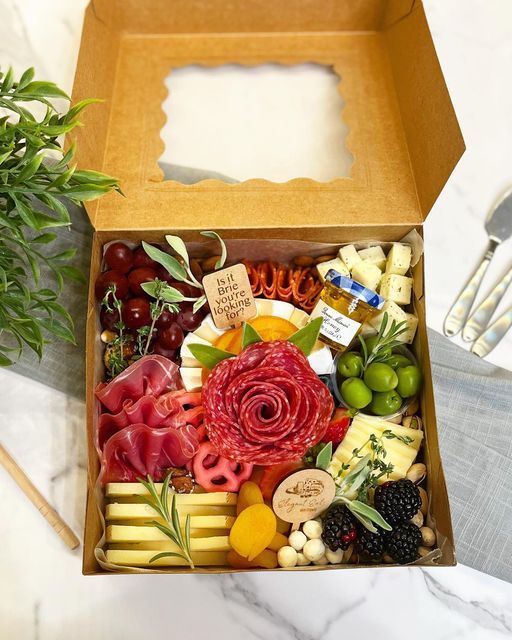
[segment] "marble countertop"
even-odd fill
[[[187,640],[205,636],[212,639],[238,637],[307,640],[349,636],[391,638],[496,640],[512,636],[512,586],[460,565],[453,569],[354,570],[308,574],[243,574],[219,576],[111,576],[88,578],[81,576],[81,550],[69,553],[4,471],[0,470],[0,498],[2,505],[0,559],[0,637],[39,640],[146,637],[165,634]],[[510,184],[512,91],[508,81],[512,52],[512,5],[506,0],[424,0],[435,42],[468,149],[430,214],[425,226],[428,312],[428,325],[440,331],[448,308],[484,250],[486,239],[482,223],[494,199]],[[82,533],[85,490],[85,405],[4,369],[0,374],[0,397],[10,403],[0,402],[2,442],[78,534]],[[71,89],[85,0],[0,0],[0,65],[13,64],[17,72],[34,65],[39,76],[49,79]],[[512,262],[510,244],[500,248],[483,286],[487,291]],[[512,333],[490,356],[491,361],[512,370]],[[512,290],[502,304],[503,310],[512,304]]]

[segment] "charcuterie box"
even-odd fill
[[[289,0],[282,4],[267,0],[236,0],[230,3],[212,0],[96,0],[87,7],[73,94],[74,101],[95,95],[105,101],[83,115],[85,127],[78,137],[78,165],[103,171],[120,179],[124,197],[114,193],[86,206],[95,231],[91,261],[86,363],[87,379],[88,488],[83,567],[84,574],[105,573],[96,560],[95,549],[104,531],[96,496],[99,465],[94,436],[99,413],[94,391],[104,372],[94,285],[101,269],[104,244],[121,239],[129,243],[162,242],[166,234],[179,235],[186,243],[201,241],[200,230],[215,229],[242,256],[258,240],[261,260],[273,259],[274,241],[292,241],[336,245],[374,241],[396,242],[414,230],[421,236],[424,220],[465,149],[420,0]],[[345,103],[342,116],[349,130],[346,144],[354,159],[350,175],[326,183],[298,177],[283,184],[257,178],[233,185],[210,179],[190,185],[165,179],[157,161],[162,151],[160,132],[165,121],[162,104],[166,96],[165,77],[174,69],[194,64],[212,67],[230,63],[255,66],[263,63],[291,64],[313,62],[332,67],[341,79],[339,88]],[[423,255],[413,267],[414,288],[413,301],[419,324],[413,348],[425,376],[420,400],[425,436],[423,451],[431,516],[442,544],[435,564],[445,566],[456,564],[448,499],[439,451],[426,328]],[[156,570],[172,572],[222,572],[236,569],[216,567],[163,567]],[[352,567],[356,565],[303,566],[302,571]]]

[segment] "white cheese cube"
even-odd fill
[[[364,286],[376,292],[383,274],[377,266],[366,261],[361,260],[360,262],[356,264],[352,270],[352,278]]]
[[[202,383],[202,379],[203,369],[199,367],[180,367],[180,373],[185,390],[190,391],[195,389],[199,389],[203,386]]]
[[[362,260],[370,263],[376,265],[382,272],[385,268],[386,264],[386,256],[381,246],[375,246],[357,251]]]
[[[358,263],[362,261],[362,259],[358,253],[354,245],[347,245],[340,248],[339,253],[339,257],[344,263],[349,271],[351,272],[354,266]]]
[[[405,331],[396,338],[401,342],[407,344],[411,344],[414,340],[418,324],[418,318],[414,314],[410,313],[405,313],[406,318],[405,319],[406,323],[407,323]]]
[[[388,254],[386,266],[386,273],[401,275],[405,275],[410,267],[412,251],[410,246],[398,243],[394,243]]]
[[[375,335],[378,333],[377,329],[368,322],[366,322],[362,325],[361,332],[361,336],[367,338],[365,337],[370,337]]]
[[[412,278],[401,275],[385,273],[382,279],[380,293],[386,300],[394,302],[399,305],[406,305],[410,303],[411,299],[412,284],[413,282]]]
[[[392,321],[401,322],[405,322],[408,314],[393,301],[386,300],[380,313],[372,318],[369,322],[372,327],[379,332],[384,317],[384,313],[387,313],[388,317],[388,325],[390,326]]]
[[[335,270],[342,275],[349,276],[349,271],[344,263],[338,258],[333,259],[316,265],[317,270],[322,281],[325,281],[326,273],[331,269]]]

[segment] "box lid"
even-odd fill
[[[119,178],[126,198],[113,193],[86,207],[94,228],[101,230],[152,229],[255,228],[361,225],[417,225],[423,222],[464,150],[464,144],[430,34],[422,3],[418,0],[352,0],[349,4],[331,0],[287,0],[286,4],[268,0],[154,0],[96,0],[87,7],[73,94],[74,101],[93,96],[105,98],[104,104],[86,110],[78,137],[78,165],[98,169]],[[166,118],[161,108],[166,95],[164,80],[171,69],[191,64],[214,66],[231,63],[253,65],[272,62],[290,65],[307,61],[331,66],[341,79],[339,88],[346,105],[342,113],[349,130],[346,143],[354,158],[350,176],[323,183],[300,177],[285,183],[275,183],[258,178],[234,185],[211,179],[190,185],[164,180],[157,161],[164,147],[159,135]]]

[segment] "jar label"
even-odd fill
[[[352,341],[357,334],[362,324],[353,320],[331,307],[320,299],[311,313],[311,319],[322,317],[323,321],[320,331],[320,335],[331,340],[336,343],[347,347]]]

